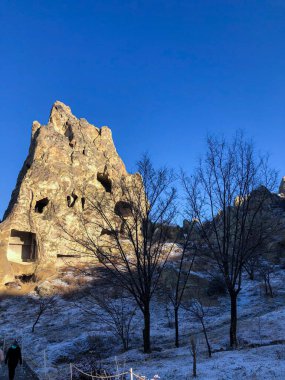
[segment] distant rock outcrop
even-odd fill
[[[281,181],[279,188],[279,194],[283,197],[285,198],[285,176],[284,176]]]
[[[58,257],[67,256],[72,256],[67,246],[66,240],[62,238],[62,232],[58,225],[57,220],[64,221],[65,225],[72,227],[74,220],[74,212],[84,210],[86,200],[83,195],[83,188],[96,196],[103,193],[115,195],[119,202],[123,197],[119,184],[122,178],[139,180],[139,176],[128,174],[124,164],[117,153],[112,139],[111,130],[107,127],[98,128],[90,124],[84,119],[78,119],[72,113],[69,107],[58,101],[52,107],[48,124],[43,126],[35,120],[32,127],[32,138],[28,156],[19,174],[15,190],[13,191],[9,205],[4,215],[4,219],[0,226],[0,283],[12,282],[16,275],[31,274],[36,268],[46,272],[57,265]],[[97,237],[103,231],[98,228]]]

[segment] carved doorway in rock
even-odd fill
[[[36,235],[29,232],[16,230],[12,229],[11,231],[7,255],[8,260],[13,262],[20,263],[25,263],[32,262],[36,261],[37,257]]]

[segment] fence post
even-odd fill
[[[130,372],[130,380],[133,380],[133,370],[131,367]]]
[[[117,376],[119,373],[119,369],[118,365],[117,356],[115,356],[115,360],[116,368]]]
[[[44,350],[44,369],[45,379],[47,379],[47,375],[46,362],[46,350]]]
[[[70,374],[71,378],[70,376],[71,380],[73,379],[73,370],[72,363],[70,363]]]
[[[22,363],[24,363],[24,337],[22,333],[21,345],[21,349]],[[22,364],[22,371],[24,374],[24,367]]]

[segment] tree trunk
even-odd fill
[[[212,355],[211,348],[208,338],[207,331],[204,323],[202,320],[202,323],[203,331],[207,346],[208,352],[208,356],[211,358]]]
[[[249,273],[249,279],[253,281],[254,279],[254,271],[252,268]]]
[[[197,358],[196,354],[197,356],[196,347],[196,341],[192,338],[190,341],[191,349],[193,360],[192,371],[193,377],[197,377]]]
[[[267,282],[269,291],[269,294],[272,299],[274,297],[272,287],[270,282],[270,278],[268,274]]]
[[[178,349],[179,345],[179,321],[178,312],[178,308],[174,308],[175,327],[175,345]]]
[[[265,291],[265,294],[268,295],[268,291],[267,282],[266,276],[264,276]]]
[[[150,333],[150,312],[149,303],[147,303],[144,308],[144,328],[143,333],[144,349],[144,353],[149,353],[151,352]]]
[[[193,377],[197,377],[197,373],[196,360],[196,351],[194,351],[193,356]]]
[[[232,348],[236,348],[237,346],[237,296],[236,292],[232,292],[230,293],[231,303],[231,312],[230,331],[230,347]]]
[[[121,338],[123,346],[123,350],[125,351],[128,351],[128,339],[122,336]]]
[[[36,319],[36,320],[33,325],[32,328],[32,333],[34,333],[35,327],[38,322],[40,318],[41,314],[39,314]]]

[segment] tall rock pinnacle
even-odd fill
[[[119,183],[123,176],[127,180],[136,177],[127,173],[124,164],[116,151],[112,138],[111,130],[107,127],[98,128],[83,119],[79,119],[72,114],[71,109],[62,102],[56,101],[53,105],[47,126],[35,121],[32,127],[32,139],[28,155],[19,174],[16,186],[7,209],[4,215],[4,220],[0,225],[0,283],[12,280],[15,275],[30,274],[37,268],[57,265],[58,257],[64,255],[68,256],[70,252],[58,226],[59,220],[71,226],[74,222],[73,212],[83,210],[85,200],[82,194],[87,191],[98,196],[103,193],[110,194],[119,200],[122,196]],[[98,237],[102,231],[98,230]]]

